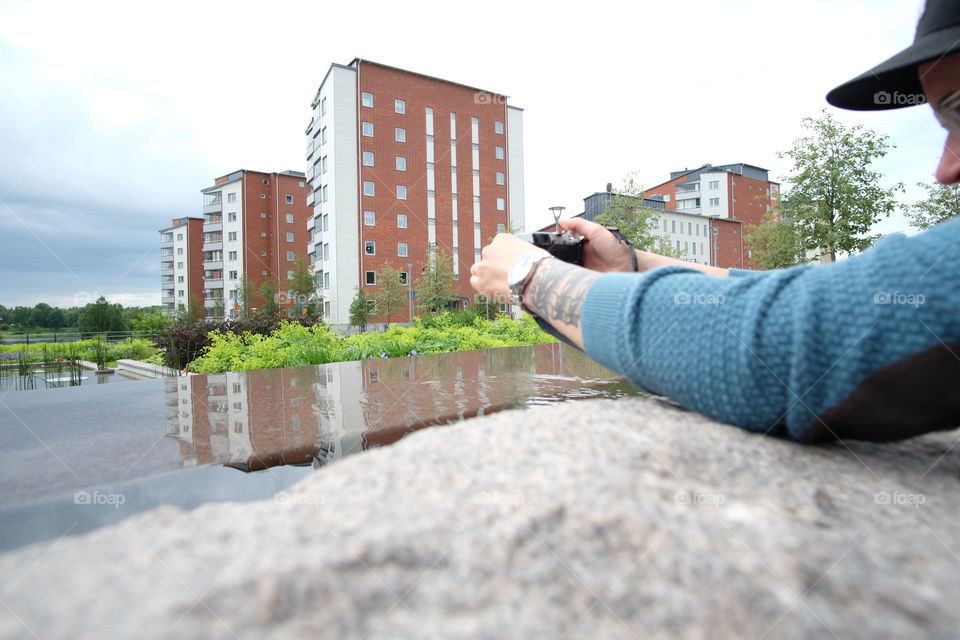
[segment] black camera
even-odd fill
[[[517,235],[518,238],[545,250],[558,259],[576,265],[583,266],[583,246],[586,241],[586,237],[567,231],[561,232],[542,232],[522,233]]]

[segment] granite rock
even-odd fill
[[[951,431],[883,445],[853,442],[806,446],[743,432],[651,398],[588,401],[498,414],[419,432],[390,447],[353,456],[322,469],[270,501],[209,504],[191,511],[162,507],[104,529],[37,544],[0,556],[0,637],[146,637],[581,638],[693,638],[954,637],[960,627],[960,495],[960,433]]]

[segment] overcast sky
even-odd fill
[[[653,186],[667,180],[672,170],[740,161],[768,168],[778,181],[791,167],[776,156],[801,134],[801,118],[820,114],[826,91],[911,44],[920,0],[772,2],[768,0],[610,3],[428,2],[232,2],[48,2],[0,0],[0,305],[83,304],[101,294],[124,305],[159,304],[159,230],[176,217],[201,215],[201,189],[235,168],[305,171],[304,147],[311,100],[331,61],[343,64],[360,57],[509,95],[511,104],[523,107],[527,228],[548,223],[552,204],[566,206],[568,215],[582,211],[582,198],[637,170],[642,185]],[[890,137],[899,148],[878,165],[890,182],[930,182],[944,136],[925,106],[882,113],[833,112],[846,124],[860,123]],[[878,227],[882,233],[908,229],[898,215]],[[912,187],[903,199],[920,197]]]

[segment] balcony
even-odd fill
[[[204,241],[202,248],[202,251],[206,252],[209,251],[222,251],[223,248],[222,235],[221,238],[217,240],[213,241]]]
[[[312,216],[308,218],[306,227],[308,232],[312,231],[315,229],[316,225],[316,221],[315,217]]]
[[[208,269],[212,270],[216,269],[221,270],[223,269],[223,263],[222,258],[215,260],[204,261],[203,264],[204,269]]]
[[[163,276],[161,279],[161,285],[166,284],[172,284],[174,283],[174,279],[172,275],[170,276]]]
[[[314,193],[312,191],[306,195],[306,205],[309,206],[313,206],[315,203]]]
[[[173,251],[172,247],[170,248],[161,248],[160,255],[162,258],[165,257],[172,257],[173,255]]]
[[[308,135],[311,133],[311,130],[315,122],[315,118],[313,117],[312,116],[308,125],[305,130],[305,134]]]
[[[210,289],[218,289],[223,290],[224,282],[222,277],[218,279],[210,278],[211,279],[204,278],[203,283],[204,287]]]
[[[204,222],[203,229],[204,233],[217,232],[222,232],[222,222]]]
[[[310,138],[306,146],[306,159],[309,160],[311,159],[318,145],[314,144],[317,142],[314,138]]]
[[[172,246],[173,240],[173,233],[169,234],[165,234],[161,236],[161,247]]]

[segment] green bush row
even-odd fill
[[[385,332],[370,332],[341,337],[325,325],[303,326],[285,321],[269,335],[224,333],[217,331],[211,333],[211,345],[205,348],[202,355],[189,364],[189,370],[201,373],[312,365],[377,357],[399,357],[415,353],[436,353],[554,342],[554,338],[542,331],[530,315],[518,321],[505,316],[490,320],[450,312],[416,319],[411,327],[393,326]]]
[[[18,359],[22,359],[26,362],[53,362],[59,359],[67,360],[76,359],[91,361],[96,361],[96,338],[64,343],[39,343],[6,345],[0,346],[0,353],[10,353],[18,355]],[[159,352],[149,339],[139,339],[129,338],[115,343],[106,343],[106,360],[128,359],[143,360],[157,354]],[[0,362],[7,362],[7,359],[0,359]]]

